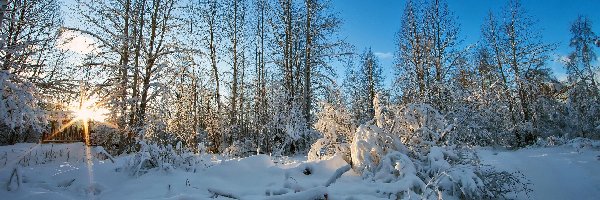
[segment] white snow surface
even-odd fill
[[[384,193],[386,189],[398,187],[403,183],[394,182],[390,183],[374,182],[364,178],[351,169],[341,156],[334,156],[328,160],[318,161],[307,161],[306,157],[271,157],[267,155],[258,155],[240,159],[228,159],[212,155],[199,155],[205,162],[194,171],[186,171],[182,169],[162,170],[152,170],[138,177],[131,176],[123,166],[131,156],[114,157],[114,163],[105,155],[101,147],[86,148],[81,142],[74,144],[20,144],[0,147],[0,199],[128,199],[238,199],[317,199],[325,196],[329,199],[389,199]],[[499,169],[510,171],[519,170],[532,182],[530,199],[598,199],[600,195],[600,150],[596,147],[570,144],[559,146],[527,148],[514,151],[488,148],[477,149],[482,164],[494,166]],[[9,181],[11,176],[16,171],[21,179]],[[523,194],[519,194],[516,199],[527,199]],[[432,162],[436,160],[434,156],[429,158]]]
[[[518,171],[522,172],[531,183],[532,194],[530,196],[531,199],[577,199],[582,200],[587,199],[591,200],[596,199],[600,199],[600,152],[597,148],[563,145],[564,146],[529,148],[521,149],[514,151],[485,149],[478,151],[483,164],[493,165],[498,169],[511,172]],[[527,197],[520,193],[516,199],[526,199]]]

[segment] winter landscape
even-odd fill
[[[600,199],[600,59],[596,54],[600,48],[598,1],[520,0],[479,1],[415,0],[382,1],[333,0],[0,0],[0,199],[61,199],[290,199],[295,200],[334,199]]]

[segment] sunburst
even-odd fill
[[[93,97],[79,103],[81,105],[77,106],[74,106],[70,109],[73,111],[76,120],[89,121],[104,122],[109,112],[109,110],[100,106],[98,101],[96,97]]]

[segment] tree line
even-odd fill
[[[0,104],[2,144],[36,140],[47,129],[48,111],[67,110],[66,104],[83,97],[97,96],[102,101],[98,104],[111,110],[106,125],[96,129],[98,142],[118,153],[135,151],[140,140],[165,145],[181,144],[189,150],[216,153],[235,153],[255,151],[283,154],[306,152],[317,138],[333,134],[339,143],[350,142],[357,127],[373,119],[381,112],[375,104],[381,104],[388,108],[426,103],[440,112],[454,127],[445,140],[465,144],[524,146],[541,137],[569,134],[596,138],[600,119],[597,78],[598,66],[595,50],[600,44],[589,19],[583,16],[577,18],[570,27],[572,38],[569,42],[572,52],[563,61],[568,74],[567,80],[559,82],[548,67],[549,55],[557,45],[544,42],[536,27],[536,21],[517,0],[512,0],[499,12],[490,12],[482,25],[480,41],[472,45],[463,45],[457,18],[444,0],[408,0],[404,8],[396,43],[394,83],[388,86],[383,84],[382,65],[370,48],[359,53],[340,37],[341,19],[337,16],[330,1],[322,0],[205,0],[113,0],[103,1],[77,0],[72,9],[81,22],[65,27],[58,0],[6,0],[2,2],[1,29],[2,100]],[[83,56],[79,65],[71,66],[68,51],[56,47],[72,38],[65,39],[66,35],[86,36],[94,40],[94,50]],[[337,84],[336,62],[346,63],[343,81]]]

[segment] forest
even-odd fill
[[[446,0],[405,0],[396,36],[393,66],[384,66],[371,48],[359,49],[345,40],[341,28],[343,21],[329,0],[76,0],[66,8],[61,0],[1,0],[0,29],[0,145],[41,142],[44,134],[54,134],[52,126],[60,114],[75,120],[94,121],[86,135],[110,157],[129,156],[124,169],[134,176],[140,176],[154,169],[185,169],[198,164],[199,155],[215,155],[234,158],[263,154],[278,158],[305,155],[309,161],[327,160],[340,155],[352,170],[367,179],[385,183],[403,181],[410,185],[397,190],[382,191],[380,198],[422,198],[497,199],[512,192],[527,191],[527,184],[518,180],[519,174],[480,170],[472,157],[475,147],[489,147],[516,150],[535,145],[564,142],[577,138],[600,148],[600,63],[596,53],[600,47],[600,38],[590,18],[584,15],[571,19],[572,24],[563,28],[570,31],[569,54],[560,58],[567,77],[559,79],[549,66],[557,44],[547,43],[540,31],[539,19],[529,13],[520,0],[507,0],[501,10],[490,10],[481,24],[481,37],[474,44],[466,44],[461,36],[460,14],[451,10]],[[209,194],[234,199],[248,199],[210,187]],[[289,189],[294,192],[311,191],[320,197],[294,197],[298,199],[322,199],[322,189]],[[69,50],[68,45],[76,45],[89,50],[78,58]],[[470,184],[452,179],[453,173],[471,180]],[[341,167],[339,175],[326,184],[325,189],[350,168]],[[65,8],[76,14],[75,18],[64,13]],[[384,74],[385,68],[393,68],[391,74]],[[503,184],[519,186],[506,189]],[[12,163],[7,153],[4,159]]]

